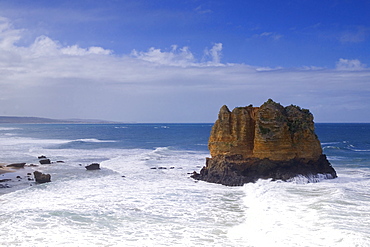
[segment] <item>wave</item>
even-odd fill
[[[360,152],[370,152],[370,150],[366,149],[362,150],[360,149],[351,149],[351,151]]]
[[[22,137],[8,137],[4,138],[0,138],[0,145],[10,146],[15,145],[25,145],[32,144],[42,146],[53,144],[59,144],[68,143],[69,141],[70,140],[56,139],[41,139]]]
[[[348,158],[341,156],[327,156],[328,160],[336,161],[339,160],[345,160]]]
[[[10,127],[0,127],[0,131],[5,131],[14,130],[18,130],[22,128]]]
[[[298,184],[317,183],[327,179],[333,179],[333,176],[330,174],[318,174],[314,175],[306,176],[299,175],[288,180],[288,182],[291,182],[297,184]]]
[[[104,143],[117,142],[114,140],[101,140],[93,138],[89,138],[85,139],[77,139],[70,142],[82,142],[89,143],[87,142],[94,143]]]
[[[348,144],[344,146],[340,146],[340,145],[337,146],[333,145],[329,145],[329,143],[326,144],[329,146],[323,146],[322,149],[324,150],[328,149],[329,150],[344,150],[358,152],[370,152],[370,149],[361,149],[352,144]],[[339,142],[338,144],[340,144]]]
[[[244,199],[245,215],[244,222],[229,230],[229,237],[241,246],[303,246],[327,246],[368,246],[370,232],[368,228],[369,218],[365,216],[370,208],[367,191],[370,180],[342,179],[325,180],[320,183],[290,183],[274,181],[260,180],[253,184],[243,185],[245,195]]]
[[[342,142],[327,142],[326,143],[322,143],[320,144],[324,146],[327,145],[339,144]]]
[[[324,146],[323,149],[342,149],[340,147],[336,146]]]
[[[157,129],[162,128],[163,129],[167,129],[171,127],[167,126],[156,126],[153,128]]]

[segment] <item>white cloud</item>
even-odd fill
[[[359,27],[355,27],[350,30],[345,31],[340,35],[339,40],[343,43],[359,43],[365,41],[370,32],[370,28],[362,26],[357,26]]]
[[[39,36],[35,41],[30,47],[29,51],[30,51],[32,56],[36,57],[49,56],[54,56],[60,54],[60,47],[57,42],[54,42],[53,40],[46,36]]]
[[[18,41],[21,37],[21,32],[22,30],[13,29],[8,19],[6,18],[0,17],[0,48],[6,50],[7,50],[13,47],[13,44]]]
[[[262,32],[264,33],[256,34],[252,37],[257,38],[268,38],[272,39],[276,41],[281,39],[284,36],[275,32]]]
[[[207,14],[212,13],[214,12],[210,9],[204,9],[202,5],[199,6],[194,9],[198,14]]]
[[[222,43],[216,43],[210,50],[206,49],[205,48],[204,54],[205,52],[205,57],[210,57],[212,62],[211,64],[216,65],[221,65],[222,50],[223,46]]]
[[[141,52],[134,50],[131,52],[131,56],[135,58],[155,64],[159,65],[178,66],[184,67],[191,66],[196,66],[200,67],[209,66],[219,66],[224,64],[221,64],[222,52],[222,43],[215,43],[211,49],[206,48],[204,51],[204,56],[202,62],[198,62],[193,54],[188,47],[183,47],[179,49],[177,45],[173,45],[171,50],[167,52],[156,48],[152,47],[146,52]]]
[[[186,66],[194,64],[195,60],[194,56],[193,55],[190,51],[188,47],[184,47],[179,49],[176,45],[173,45],[171,51],[167,52],[162,51],[161,49],[157,49],[153,47],[151,48],[146,52],[139,52],[135,50],[132,51],[131,55],[136,58],[153,63],[159,64],[161,65],[182,66]]]
[[[0,94],[0,115],[16,115],[39,116],[59,118],[97,118],[126,121],[153,122],[213,122],[221,105],[226,104],[231,108],[251,104],[260,105],[270,97],[285,105],[294,104],[311,109],[319,121],[333,121],[341,116],[352,117],[353,121],[362,121],[363,116],[369,116],[370,103],[367,103],[370,96],[370,72],[360,61],[340,59],[336,69],[318,69],[314,67],[306,67],[301,69],[271,68],[264,68],[241,64],[225,64],[221,61],[223,44],[217,43],[210,49],[206,49],[207,60],[198,61],[188,47],[171,47],[168,51],[154,48],[144,51],[133,51],[130,55],[119,56],[108,50],[101,47],[92,47],[84,48],[76,45],[65,46],[47,36],[41,36],[28,46],[20,46],[16,44],[21,38],[22,31],[13,28],[3,18],[0,22]],[[349,106],[360,106],[357,111]],[[340,112],[347,114],[332,114]]]
[[[351,71],[362,70],[366,68],[366,65],[361,63],[358,59],[354,59],[352,60],[340,58],[336,65],[337,70],[347,70]]]
[[[61,55],[80,56],[93,54],[98,55],[109,55],[113,51],[104,49],[100,47],[95,47],[95,46],[87,48],[81,48],[76,45],[71,46],[63,47],[57,42],[53,40],[46,36],[39,36],[35,41],[30,47],[30,51],[32,56],[36,57],[45,56],[52,56]]]
[[[109,55],[113,53],[111,50],[104,49],[101,47],[97,47],[93,46],[86,49],[84,48],[80,48],[79,46],[75,45],[67,47],[61,49],[61,51],[63,54],[70,55],[80,56],[92,54],[101,55]]]

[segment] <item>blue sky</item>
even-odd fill
[[[310,109],[317,122],[370,122],[370,17],[368,13],[370,1],[330,0],[326,1],[306,0],[277,1],[173,0],[150,1],[146,0],[112,0],[52,1],[0,0],[0,115],[33,116],[60,118],[94,118],[121,121],[150,122],[214,122],[220,107],[225,104],[232,108],[251,104],[260,105],[269,98],[286,105],[293,104]]]

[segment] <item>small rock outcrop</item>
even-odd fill
[[[324,154],[317,136],[314,131],[313,115],[307,110],[294,105],[284,107],[270,99],[259,107],[248,106],[235,108],[232,112],[225,106],[221,107],[218,118],[212,129],[208,145],[212,157],[206,159],[206,166],[201,169],[200,173],[195,173],[191,176],[195,179],[227,185],[242,185],[249,182],[254,182],[259,179],[275,179],[286,181],[300,175],[308,177],[319,176],[326,178],[334,178],[338,176]]]
[[[40,165],[41,164],[51,164],[51,160],[46,157],[46,156],[43,155],[38,157]]]
[[[27,164],[25,163],[14,163],[7,165],[7,167],[20,168],[25,168],[23,167]]]
[[[38,171],[35,171],[33,172],[35,180],[38,183],[44,183],[51,182],[51,175],[49,174],[44,174]]]
[[[88,170],[100,170],[100,164],[96,163],[93,163],[87,166],[84,167]]]

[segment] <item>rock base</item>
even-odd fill
[[[321,174],[328,178],[336,178],[337,176],[336,172],[327,159],[325,155],[321,155],[318,160],[314,161],[313,160],[295,159],[287,161],[276,161],[267,159],[249,158],[244,159],[242,155],[223,156],[222,155],[211,158],[207,158],[206,162],[206,166],[201,169],[200,173],[194,172],[191,177],[195,179],[213,183],[217,183],[229,186],[241,186],[246,183],[255,182],[259,179],[267,179],[287,181],[298,176],[303,176],[307,178]]]

